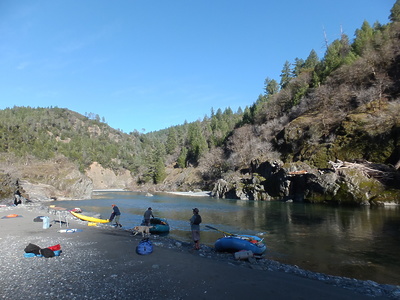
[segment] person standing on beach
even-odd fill
[[[150,226],[150,217],[153,217],[154,219],[154,216],[152,212],[152,208],[150,207],[145,211],[144,216],[144,222],[145,226]]]
[[[22,197],[22,196],[19,190],[17,190],[14,194],[14,205],[16,206],[22,203],[21,199]]]
[[[194,248],[195,250],[199,250],[200,248],[200,224],[202,221],[202,219],[200,215],[199,214],[199,210],[198,208],[194,208],[193,211],[193,215],[190,220],[191,230],[192,234],[192,238],[194,242]]]
[[[119,222],[121,213],[118,207],[114,204],[112,204],[113,211],[111,215],[109,220],[110,220],[111,223],[115,218],[115,227],[122,227],[122,226]]]

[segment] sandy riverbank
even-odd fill
[[[135,249],[141,239],[139,236],[133,236],[127,231],[108,226],[96,227],[87,226],[86,222],[75,220],[68,216],[69,228],[83,229],[79,233],[59,233],[60,228],[65,229],[67,225],[52,222],[52,227],[43,230],[41,222],[32,222],[36,216],[49,216],[51,221],[58,220],[57,215],[35,206],[0,207],[0,245],[2,250],[0,258],[1,272],[1,284],[0,295],[1,299],[22,299],[34,296],[44,299],[221,299],[243,299],[250,297],[269,299],[395,299],[400,293],[395,287],[375,284],[377,283],[331,277],[318,274],[313,277],[296,274],[296,267],[286,267],[264,259],[251,262],[235,261],[232,255],[215,253],[212,248],[203,246],[200,251],[191,251],[191,245],[162,237],[153,236],[154,253],[144,256],[136,254]],[[43,248],[60,243],[62,250],[61,256],[52,258],[24,258],[24,249],[30,242]],[[22,217],[2,219],[2,217],[11,214],[17,214]]]

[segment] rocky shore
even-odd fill
[[[74,219],[66,212],[48,209],[38,205],[25,205],[14,207],[0,207],[0,221],[1,225],[0,242],[2,253],[0,257],[1,271],[0,299],[21,299],[33,296],[48,299],[219,299],[223,298],[238,299],[256,296],[271,299],[400,299],[400,287],[311,272],[292,266],[265,259],[235,260],[232,254],[218,253],[212,248],[203,245],[200,251],[192,251],[192,245],[165,237],[151,236],[154,249],[151,255],[139,255],[134,251],[142,237],[133,235],[128,231],[114,228],[108,225],[98,226],[87,226],[86,222]],[[24,249],[30,242],[42,248],[60,244],[62,251],[60,256],[49,258],[24,258]],[[32,221],[39,216],[50,216],[51,228],[43,229],[42,223]],[[67,233],[58,231],[68,229],[82,229],[80,232]],[[3,218],[11,214],[18,214],[16,218]]]

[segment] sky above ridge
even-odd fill
[[[68,108],[84,115],[97,114],[110,126],[128,133],[133,131],[146,132],[159,130],[210,116],[211,108],[215,110],[230,107],[234,112],[255,102],[263,91],[265,78],[269,77],[278,81],[285,61],[294,62],[295,58],[306,59],[313,48],[321,59],[325,52],[325,39],[330,43],[340,37],[341,30],[352,40],[356,31],[366,19],[372,26],[376,21],[386,25],[395,0],[302,0],[273,1],[259,0],[246,1],[230,0],[141,0],[121,0],[117,1],[101,0],[45,0],[1,0],[0,5],[0,109],[17,106]]]

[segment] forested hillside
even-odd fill
[[[196,121],[145,134],[136,131],[128,134],[111,128],[95,113],[83,116],[64,108],[42,108],[14,107],[0,111],[0,149],[3,159],[31,157],[41,160],[49,160],[62,156],[73,162],[83,174],[93,162],[98,162],[103,167],[114,171],[129,170],[136,184],[133,188],[155,185],[154,189],[183,189],[195,188],[212,190],[220,179],[233,184],[226,191],[239,189],[239,182],[244,185],[249,175],[254,184],[254,173],[258,173],[261,199],[282,198],[290,194],[280,191],[273,193],[268,185],[268,178],[273,172],[270,166],[278,166],[287,172],[332,169],[332,162],[338,161],[375,163],[399,170],[400,163],[400,1],[396,1],[390,13],[388,24],[369,24],[366,20],[356,32],[353,40],[345,34],[327,46],[324,57],[319,58],[313,49],[306,59],[296,58],[294,62],[285,61],[279,80],[268,78],[264,79],[264,92],[253,104],[234,113],[230,108],[211,110],[210,115]],[[389,179],[381,181],[392,192],[399,189],[394,180],[398,174],[391,169]],[[248,199],[255,198],[253,185],[243,192]],[[304,198],[316,192],[306,191]],[[223,195],[239,197],[236,193]],[[190,184],[185,184],[185,180],[190,177]]]

